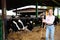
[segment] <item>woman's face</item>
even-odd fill
[[[53,10],[51,9],[49,9],[49,15],[53,15]]]

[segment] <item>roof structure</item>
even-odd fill
[[[21,7],[29,5],[36,5],[36,0],[6,0],[6,4],[7,10],[15,9]],[[37,0],[38,4],[38,5],[43,6],[51,6],[60,7],[60,0]],[[0,10],[2,8],[1,5],[1,0],[0,1]]]

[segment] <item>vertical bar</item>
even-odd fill
[[[53,14],[54,16],[54,11],[55,7],[53,5]]]
[[[57,17],[59,17],[59,9],[57,7]]]
[[[1,0],[2,8],[2,15],[3,27],[3,40],[5,40],[5,26],[4,22],[5,24],[6,12],[6,0]]]
[[[1,35],[3,35],[2,26],[2,20],[0,16],[0,40],[3,40],[3,36]]]
[[[36,0],[36,19],[38,16],[38,1]]]
[[[60,9],[58,7],[58,12],[57,16],[58,16],[60,22],[60,18],[59,15],[60,17],[59,12]]]
[[[16,17],[17,15],[17,7],[16,9]]]

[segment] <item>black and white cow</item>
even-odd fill
[[[18,18],[17,18],[13,17],[15,18],[9,19],[10,20],[6,23],[9,23],[7,24],[9,28],[10,28],[14,31],[22,30],[27,29],[27,28],[22,21]]]
[[[54,25],[57,25],[59,23],[59,19],[56,15],[55,18]]]
[[[16,20],[12,20],[12,24],[13,22],[12,27],[15,27],[13,28],[14,32],[16,28],[16,32],[17,30],[21,30],[22,29],[23,30],[28,28],[24,26],[23,22],[19,19],[14,19]]]

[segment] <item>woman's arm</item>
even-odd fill
[[[55,19],[55,17],[54,17],[50,19],[50,21],[46,19],[42,19],[42,22],[50,25],[51,23],[52,25]]]

